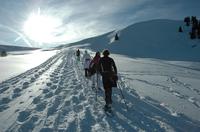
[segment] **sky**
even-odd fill
[[[118,30],[127,26],[138,22],[150,20],[155,19],[165,19],[182,20],[186,16],[197,16],[200,20],[200,7],[199,9],[200,1],[198,0],[0,0],[0,44],[7,45],[12,45],[36,47],[49,47],[61,44],[65,44],[81,40],[87,38],[95,36],[108,32],[115,30]]]

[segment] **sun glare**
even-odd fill
[[[37,42],[49,42],[54,41],[52,40],[56,37],[55,35],[58,30],[58,27],[61,26],[62,22],[57,18],[56,18],[49,16],[42,15],[38,14],[32,14],[25,23],[24,26],[24,31],[27,36],[31,39]]]

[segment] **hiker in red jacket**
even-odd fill
[[[98,64],[101,57],[100,54],[100,52],[96,52],[95,56],[94,57],[90,63],[90,68],[89,72],[90,70],[90,75],[94,75],[96,72],[96,85],[98,89],[99,87],[99,65]],[[95,76],[93,76],[92,84],[92,88],[95,88]]]

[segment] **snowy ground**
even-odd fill
[[[39,50],[30,50],[28,51],[17,51],[9,52],[7,57],[1,57],[0,60],[0,67],[1,71],[0,78],[0,82],[24,72],[39,65],[48,59],[52,56],[55,55],[57,51],[44,51],[46,52]]]
[[[84,77],[81,63],[76,61],[73,50],[69,49],[65,49],[55,55],[40,65],[25,72],[17,76],[0,83],[0,131],[20,131],[24,132],[33,131],[47,132],[56,131],[86,131],[144,131],[196,131],[200,130],[200,81],[199,83],[200,76],[199,63],[185,62],[172,62],[159,60],[134,58],[134,59],[119,55],[114,55],[111,57],[115,58],[119,71],[120,78],[118,82],[118,88],[113,89],[113,116],[111,117],[106,115],[103,110],[104,102],[104,96],[103,91],[99,90],[96,102],[96,94],[95,90],[91,88],[91,80]],[[121,96],[119,88],[121,89],[125,98],[125,103]]]

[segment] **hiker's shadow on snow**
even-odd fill
[[[114,110],[115,116],[111,119],[113,120],[108,120],[110,124],[111,124],[116,127],[112,129],[116,131],[123,130],[121,129],[123,128],[119,129],[121,125],[126,131],[136,130],[135,131],[143,130],[148,131],[164,131],[168,130],[181,131],[196,131],[200,130],[200,122],[198,121],[193,120],[186,116],[182,114],[175,114],[163,106],[162,106],[156,101],[151,98],[150,97],[141,99],[139,95],[133,90],[127,90],[131,88],[126,88],[128,89],[122,90],[122,91],[126,99],[126,103],[127,104],[123,103],[119,94],[119,91],[116,89],[113,90],[113,100],[117,100],[114,103]],[[126,108],[126,104],[128,105],[128,111]]]

